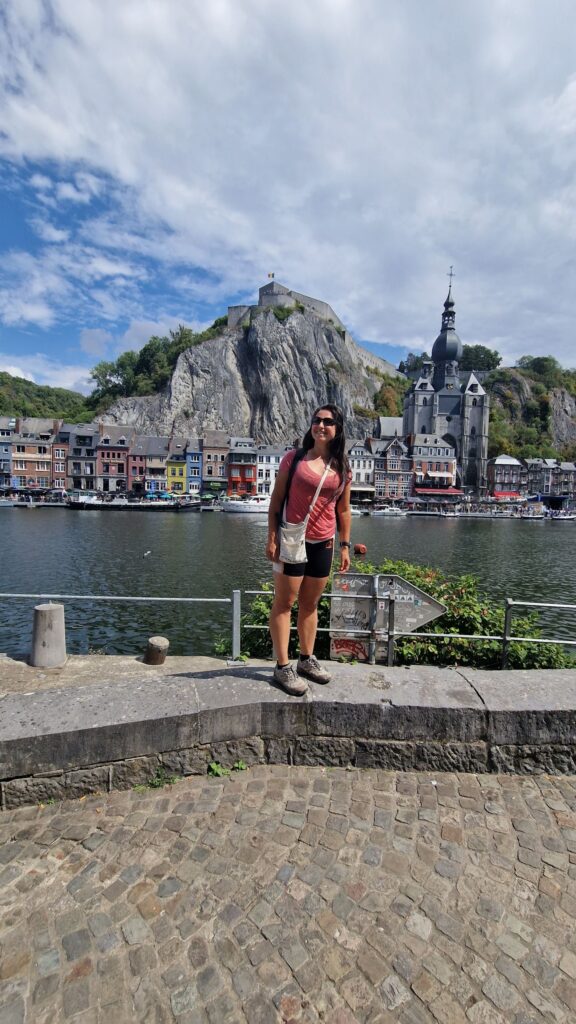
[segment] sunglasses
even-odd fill
[[[336,422],[333,418],[329,417],[320,417],[316,416],[312,418],[312,425],[323,425],[329,427],[336,426]]]

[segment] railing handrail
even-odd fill
[[[503,632],[499,634],[472,634],[425,632],[409,632],[398,630],[389,622],[388,627],[370,630],[364,629],[319,627],[317,632],[335,635],[369,636],[372,642],[386,642],[388,646],[388,665],[393,664],[395,642],[397,638],[406,637],[413,639],[459,639],[483,642],[499,642],[502,646],[501,667],[506,668],[508,645],[513,642],[539,644],[549,644],[559,646],[576,646],[576,640],[514,636],[510,631],[512,613],[515,608],[523,607],[568,610],[576,611],[576,604],[520,601],[515,599],[505,598],[505,612]],[[350,596],[331,592],[322,594],[320,600],[330,600]],[[273,596],[273,590],[244,591],[247,595]],[[244,628],[250,630],[266,630],[268,626],[245,624]],[[354,595],[354,599],[363,598],[373,601],[373,595]]]
[[[41,592],[33,594],[23,593],[0,593],[0,598],[10,598],[62,600],[83,601],[81,600],[100,601],[137,602],[171,602],[192,603],[196,602],[205,603],[232,603],[232,598],[228,597],[224,598],[182,597],[177,596],[163,597],[151,597],[119,595],[100,595],[60,594],[50,594]]]
[[[505,618],[503,632],[497,635],[426,632],[408,632],[394,629],[393,621],[388,623],[388,628],[368,629],[319,627],[317,632],[333,634],[370,637],[371,642],[388,642],[388,663],[393,665],[395,640],[405,636],[414,639],[459,639],[483,642],[499,641],[502,645],[501,668],[506,667],[508,647],[512,642],[566,646],[576,646],[576,640],[515,636],[510,632],[513,610],[520,607],[576,611],[576,604],[526,601],[505,598]],[[172,596],[166,597],[123,595],[63,594],[8,592],[0,592],[0,599],[46,600],[93,601],[135,603],[148,603],[221,604],[232,605],[232,659],[237,660],[241,653],[241,590],[232,590],[232,596],[217,598]],[[246,596],[274,596],[274,591],[268,590],[244,590]],[[329,592],[322,595],[321,600],[330,600],[343,597],[342,593]],[[243,628],[250,630],[268,630],[268,625],[257,625],[246,623]],[[354,598],[373,600],[373,595],[355,595]]]

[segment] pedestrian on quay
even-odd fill
[[[266,557],[273,563],[275,594],[270,616],[269,625],[277,660],[273,680],[290,695],[302,696],[308,689],[308,679],[325,685],[332,677],[319,663],[314,654],[318,618],[317,608],[331,572],[336,532],[340,543],[340,572],[348,571],[350,564],[350,488],[351,476],[347,456],[342,412],[336,405],[326,404],[315,410],[301,448],[288,452],[281,461],[270,503]],[[306,549],[299,561],[282,560],[281,549],[281,525],[305,524],[301,547]],[[298,630],[300,653],[295,669],[289,660],[289,646],[292,605],[298,600]]]

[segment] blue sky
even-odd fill
[[[182,323],[200,329],[236,302],[254,301],[270,270],[283,284],[328,301],[360,342],[395,362],[409,350],[430,349],[439,327],[449,265],[454,264],[457,328],[463,341],[498,348],[508,365],[524,354],[554,354],[564,366],[575,365],[576,103],[576,14],[571,0],[435,0],[427,5],[418,0],[295,0],[283,7],[258,0],[164,0],[153,4],[132,0],[24,0],[1,7],[0,19],[0,368],[45,383],[87,390],[89,368]]]

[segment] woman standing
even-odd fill
[[[350,565],[350,472],[346,455],[343,416],[338,407],[327,403],[315,411],[301,449],[290,451],[282,458],[270,504],[266,557],[273,562],[275,590],[269,625],[277,660],[273,680],[289,694],[302,696],[308,689],[307,679],[319,683],[328,683],[332,678],[313,655],[317,629],[317,607],[330,574],[336,530],[340,540],[340,571],[346,572]],[[319,483],[326,471],[325,477],[319,494],[310,514],[306,531],[306,562],[288,563],[280,561],[278,528],[287,492],[288,498],[283,518],[290,523],[302,523],[308,513]],[[291,608],[298,599],[298,628],[300,654],[295,670],[289,661],[288,651],[290,634]]]

